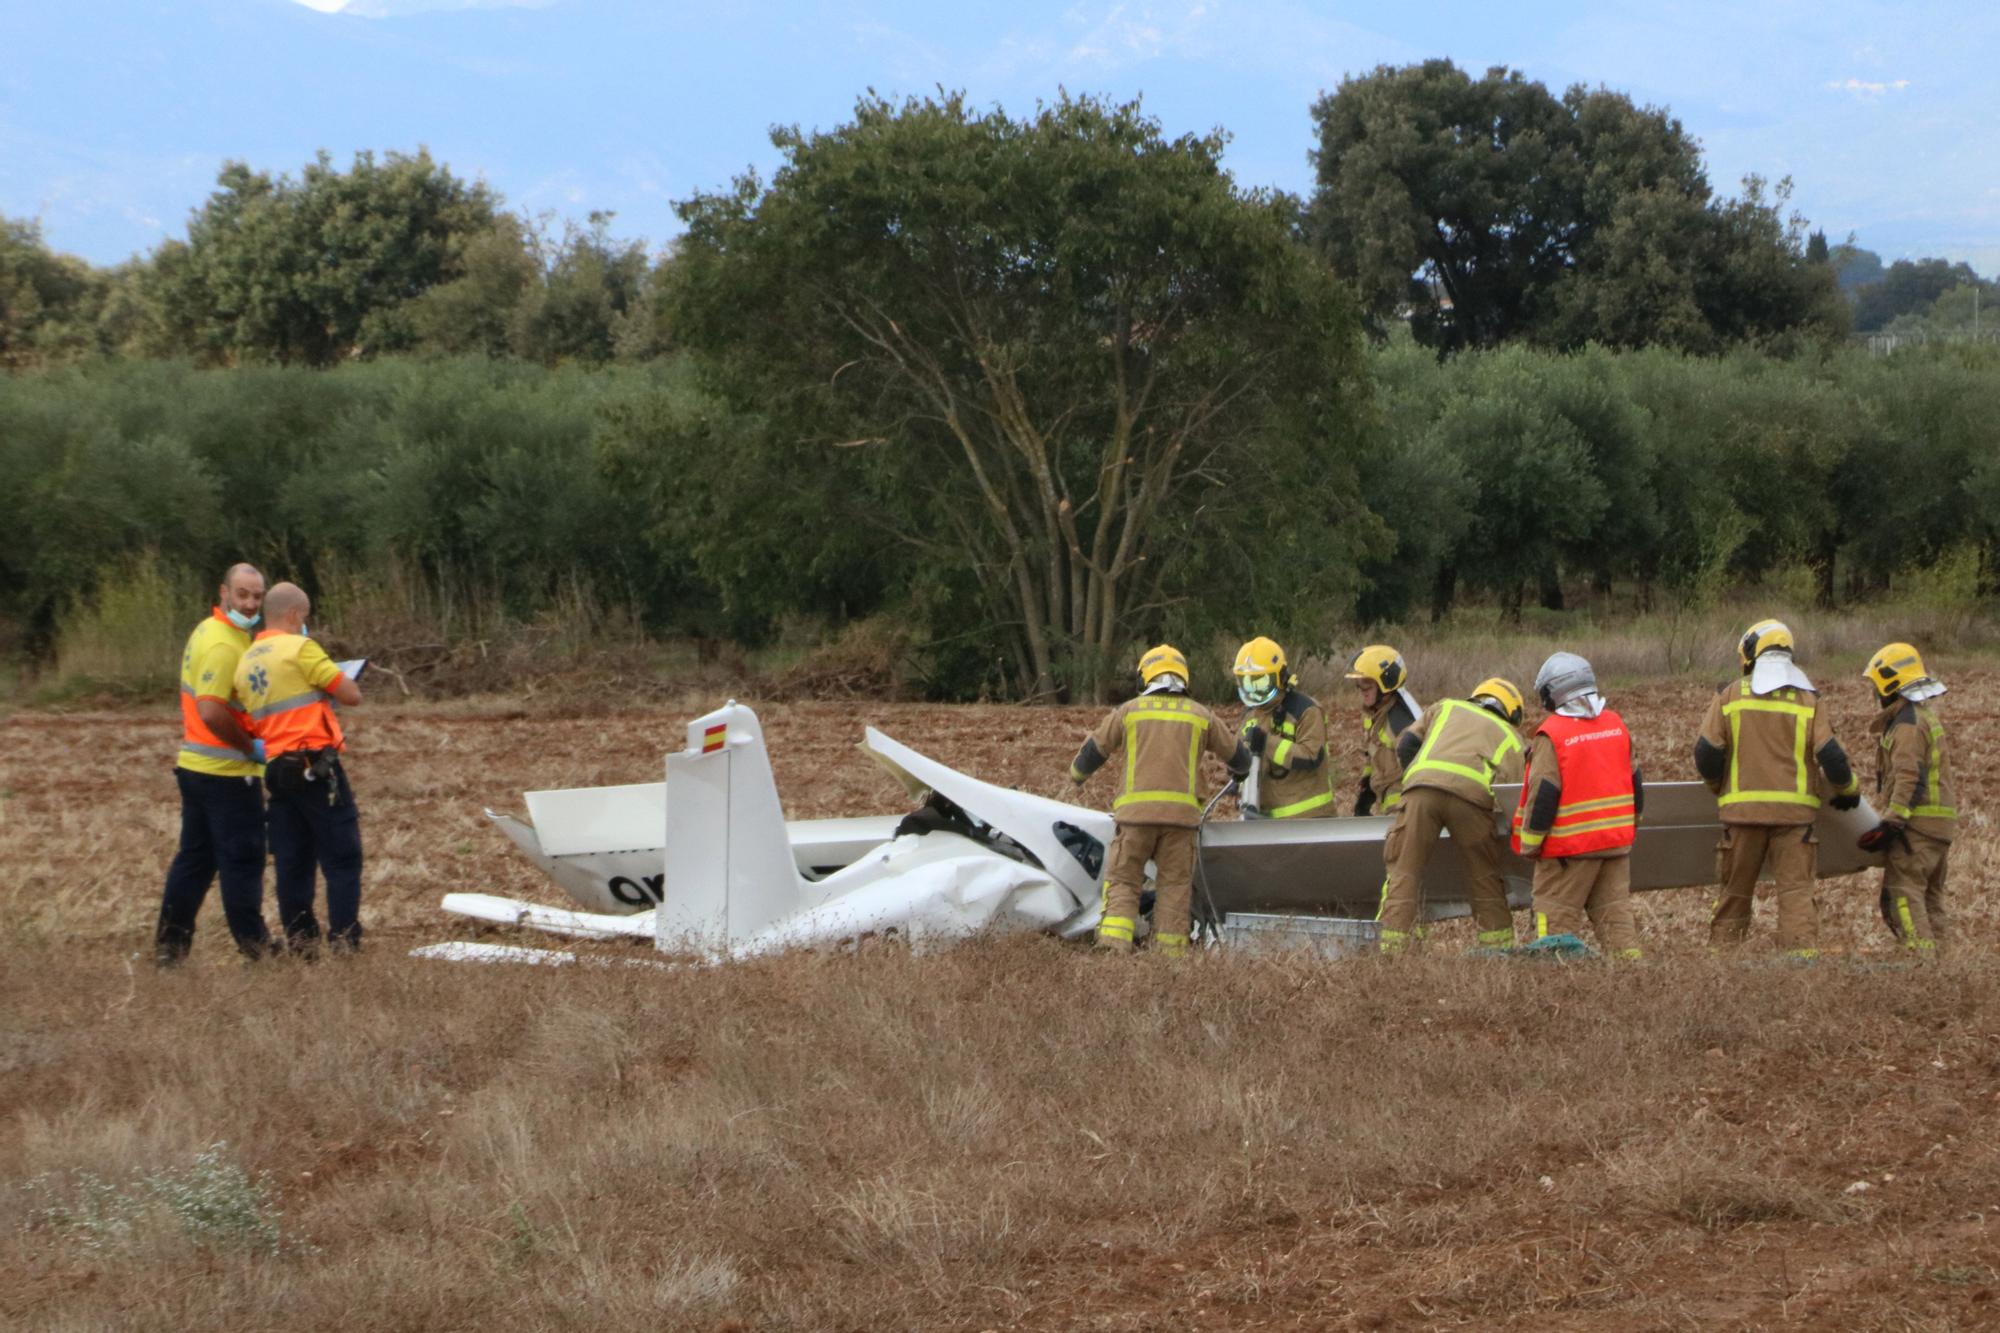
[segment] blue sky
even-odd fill
[[[616,233],[664,243],[676,230],[670,201],[776,161],[766,133],[774,122],[828,127],[847,118],[858,92],[925,93],[940,85],[1022,112],[1062,88],[1123,98],[1139,94],[1170,131],[1229,129],[1228,165],[1242,183],[1310,190],[1311,102],[1347,74],[1443,54],[1472,70],[1506,63],[1552,86],[1601,83],[1671,109],[1705,145],[1712,183],[1731,193],[1744,172],[1795,177],[1794,205],[1838,242],[1850,231],[1887,258],[1945,255],[2000,273],[2000,4],[1739,0],[1432,3],[1175,0],[1171,3],[828,3],[684,5],[662,0],[0,0],[0,214],[39,218],[51,245],[108,264],[181,233],[226,158],[293,172],[322,146],[343,163],[356,149],[429,149],[461,175],[483,178],[516,207],[571,216],[612,208]]]

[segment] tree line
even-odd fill
[[[1023,613],[1011,582],[993,580],[994,550],[961,538],[924,460],[902,466],[867,449],[804,451],[708,389],[686,362],[593,369],[467,358],[389,359],[321,372],[271,366],[223,373],[176,363],[106,362],[16,379],[0,397],[0,468],[17,481],[0,492],[0,618],[29,652],[47,653],[64,614],[141,558],[180,572],[198,590],[229,560],[246,556],[319,585],[338,570],[363,587],[412,576],[526,622],[581,589],[650,634],[767,642],[787,624],[892,619],[913,642],[912,677],[937,696],[1028,695],[1042,689],[1013,618]],[[1262,626],[1300,653],[1329,648],[1344,626],[1437,614],[1467,603],[1670,610],[1783,572],[1831,602],[1950,572],[1975,581],[2000,549],[1999,353],[1958,346],[1878,361],[1853,352],[1807,363],[1747,355],[1705,360],[1661,349],[1567,355],[1515,346],[1443,360],[1403,337],[1363,356],[1377,392],[1294,445],[1278,435],[1160,508],[1151,553],[1169,571],[1143,590],[1107,649],[1068,639],[1049,663],[1058,691],[1079,695],[1122,673],[1140,640],[1238,635]],[[1317,471],[1328,457],[1345,460],[1331,482]]]
[[[437,582],[472,582],[519,615],[584,582],[654,631],[759,639],[789,616],[893,617],[911,629],[933,692],[1101,696],[1139,639],[1279,625],[1299,645],[1327,643],[1339,622],[1442,612],[1469,595],[1518,609],[1589,594],[1684,600],[1788,562],[1809,569],[1823,600],[1874,586],[1943,552],[1993,552],[1993,425],[1979,417],[2000,373],[1976,348],[1870,365],[1837,352],[1849,323],[1834,257],[1761,181],[1717,198],[1692,140],[1667,113],[1602,89],[1554,93],[1517,75],[1430,63],[1351,78],[1317,104],[1319,188],[1307,200],[1241,187],[1223,167],[1221,134],[1170,136],[1137,105],[1063,96],[1020,118],[949,95],[895,101],[870,95],[837,128],[774,131],[779,168],[682,201],[685,235],[657,262],[600,217],[555,236],[423,155],[315,162],[296,180],[232,164],[181,240],[115,272],[49,256],[30,227],[10,226],[0,249],[1,353],[19,367],[0,399],[0,462],[18,479],[0,519],[30,538],[0,551],[4,613],[39,647],[115,556],[147,550],[197,569],[239,553],[296,567],[412,565]]]
[[[1669,345],[1704,353],[1747,342],[1784,350],[1844,332],[1853,317],[1841,299],[1866,252],[1843,246],[1832,265],[1822,236],[1809,255],[1802,219],[1786,212],[1789,184],[1750,178],[1735,198],[1712,189],[1697,143],[1666,109],[1638,105],[1614,90],[1576,86],[1559,93],[1504,68],[1475,77],[1442,59],[1350,77],[1311,107],[1317,187],[1305,200],[1236,189],[1286,206],[1297,239],[1355,293],[1372,333],[1405,322],[1426,345],[1449,349],[1523,339],[1548,347]],[[51,251],[33,221],[0,219],[0,365],[44,365],[90,356],[189,357],[206,364],[330,365],[345,359],[415,352],[502,355],[552,364],[647,360],[671,353],[671,321],[659,292],[674,257],[612,234],[613,214],[594,213],[584,226],[510,211],[486,185],[466,181],[424,152],[358,153],[344,170],[323,152],[294,176],[230,161],[184,231],[140,259],[103,269]],[[936,183],[964,165],[910,160],[899,165]],[[938,141],[924,151],[964,154],[969,146]],[[1858,326],[1878,326],[1874,305],[1865,305]],[[1901,291],[1901,264],[1887,286]]]

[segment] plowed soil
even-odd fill
[[[341,963],[241,965],[209,907],[190,967],[155,975],[144,955],[176,824],[172,708],[13,714],[0,724],[0,1265],[0,1323],[18,1327],[1380,1329],[1978,1328],[2000,1326],[2000,957],[1994,907],[2000,672],[1948,661],[1947,718],[1965,813],[1952,861],[1954,948],[1936,966],[1911,966],[1876,920],[1872,879],[1823,882],[1825,961],[1802,969],[1771,957],[1769,907],[1747,952],[1710,958],[1700,889],[1642,898],[1648,961],[1627,967],[1467,961],[1450,945],[1396,963],[1243,957],[1105,960],[1051,940],[1010,938],[915,959],[891,947],[719,969],[658,971],[643,949],[585,948],[592,967],[494,970],[409,960],[408,945],[468,934],[435,910],[453,889],[562,900],[480,815],[530,789],[651,781],[707,698],[369,703],[350,713],[350,768],[364,814],[368,950]],[[1057,797],[1093,709],[784,703],[760,709],[789,816],[891,813],[902,793],[853,747],[868,724],[970,773]],[[1706,687],[1671,681],[1619,694],[1650,777],[1686,780]],[[214,1143],[264,1188],[211,1183],[199,1197],[158,1187]],[[1873,778],[1860,686],[1830,688],[1838,731]],[[274,1253],[229,1218],[277,1222]]]
[[[349,714],[350,772],[363,812],[367,860],[365,917],[371,929],[414,938],[440,927],[435,901],[446,891],[481,891],[570,905],[481,815],[486,808],[521,813],[521,791],[661,780],[664,753],[685,743],[685,723],[715,704],[663,695],[658,707],[612,707],[590,700],[399,705],[376,698]],[[9,872],[0,892],[12,929],[29,920],[71,939],[94,938],[137,946],[148,930],[179,817],[170,766],[178,725],[170,710],[16,714],[1,724],[0,796],[6,803],[0,843]],[[899,787],[857,749],[865,726],[876,728],[973,776],[1053,797],[1108,806],[1111,780],[1102,776],[1079,796],[1067,778],[1068,763],[1099,710],[1082,707],[953,706],[803,702],[772,705],[759,711],[788,818],[898,813],[908,805]],[[1954,688],[1943,704],[1967,821],[1951,872],[1967,908],[1981,911],[1994,865],[1993,798],[2000,775],[2000,673],[1969,666],[1952,674]],[[1689,680],[1641,686],[1618,696],[1649,780],[1694,780],[1690,747],[1711,687]],[[1870,893],[1858,882],[1827,882],[1829,947],[1878,945]],[[1874,778],[1869,706],[1858,683],[1829,690],[1837,728],[1867,781]],[[1699,894],[1652,895],[1643,908],[1685,936],[1706,911]],[[1360,765],[1352,713],[1335,713],[1341,792],[1349,802]],[[1211,790],[1223,775],[1210,764]]]

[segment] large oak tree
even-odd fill
[[[970,109],[958,95],[894,103],[869,95],[849,123],[826,132],[774,131],[783,162],[768,186],[751,176],[680,206],[688,231],[668,269],[669,323],[731,401],[769,423],[759,478],[810,478],[825,522],[868,528],[946,570],[964,570],[1011,685],[1024,694],[1103,693],[1141,639],[1221,609],[1236,632],[1312,633],[1353,604],[1355,557],[1380,531],[1358,502],[1349,453],[1366,381],[1353,302],[1300,242],[1288,201],[1238,189],[1220,164],[1221,136],[1170,138],[1137,107],[1066,97],[1024,119]],[[772,547],[813,543],[813,532],[752,534]]]
[[[1754,178],[1739,199],[1714,199],[1696,141],[1663,109],[1637,106],[1621,93],[1575,85],[1559,96],[1517,72],[1497,67],[1475,79],[1446,59],[1350,77],[1316,104],[1318,187],[1311,207],[1316,240],[1341,274],[1355,283],[1376,329],[1405,316],[1422,342],[1443,349],[1490,346],[1519,337],[1556,347],[1669,345],[1703,353],[1798,335],[1821,337],[1845,332],[1845,312],[1828,267],[1806,263],[1800,220],[1784,216],[1785,184],[1768,196]]]

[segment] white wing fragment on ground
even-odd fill
[[[445,896],[440,906],[448,913],[495,924],[532,928],[553,934],[597,939],[628,938],[652,939],[655,926],[655,917],[579,912],[490,895],[473,893],[452,893]]]
[[[573,952],[476,942],[454,941],[423,946],[410,950],[410,957],[451,962],[500,963],[552,967],[571,966],[637,968],[671,970],[676,964],[649,958],[622,958],[577,954]]]

